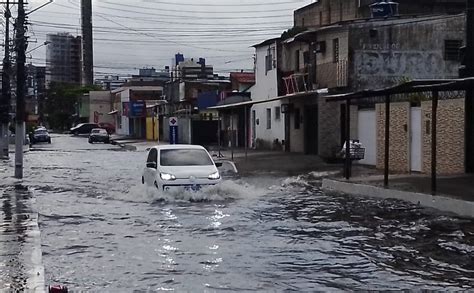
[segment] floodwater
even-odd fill
[[[179,291],[277,291],[435,289],[446,290],[469,289],[474,288],[474,221],[444,215],[401,202],[326,194],[321,191],[319,174],[315,173],[289,178],[264,175],[225,181],[221,187],[195,193],[167,196],[141,186],[141,173],[146,157],[145,152],[124,152],[113,146],[99,144],[89,145],[84,137],[53,136],[53,145],[39,145],[26,155],[25,184],[33,190],[37,203],[47,284],[63,284],[74,290],[139,291],[172,290]]]

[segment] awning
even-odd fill
[[[292,99],[315,95],[325,95],[328,93],[327,89],[317,89],[319,90],[315,90],[304,92],[295,93],[287,95],[277,97],[265,100],[256,100],[249,101],[230,104],[211,107],[207,108],[209,109],[214,110],[221,110],[241,107],[246,106],[252,106],[252,105],[265,103],[277,101],[285,99]]]
[[[112,111],[106,114],[110,115],[114,115],[118,113],[118,110],[114,110]]]

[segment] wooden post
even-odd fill
[[[385,138],[384,155],[385,153],[384,162],[384,187],[386,188],[388,187],[389,169],[389,158],[390,136],[390,95],[386,95],[385,100]]]
[[[431,143],[431,189],[432,195],[436,195],[437,185],[437,171],[437,116],[437,112],[439,93],[438,91],[433,91],[432,96],[433,94],[432,101],[432,119],[431,124],[432,128]]]

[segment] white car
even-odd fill
[[[221,177],[215,163],[205,148],[201,146],[193,145],[160,145],[153,147],[149,150],[145,168],[142,177],[142,183],[148,186],[155,186],[159,191],[188,190],[195,191],[200,189],[203,186],[216,185],[221,181]]]

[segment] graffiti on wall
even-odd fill
[[[413,79],[418,78],[431,78],[442,77],[450,74],[451,69],[448,68],[441,53],[437,51],[361,51],[355,53],[355,72],[361,77],[368,76],[389,77],[406,76]],[[451,70],[455,73],[455,67]]]

